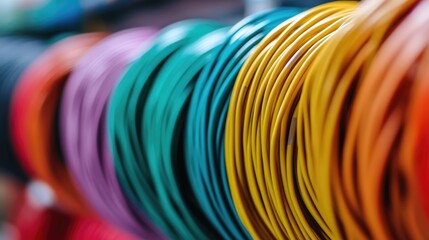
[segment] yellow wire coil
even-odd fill
[[[340,234],[334,216],[319,212],[322,194],[314,191],[314,179],[298,150],[296,140],[296,109],[300,98],[302,86],[309,69],[322,47],[348,20],[357,6],[356,2],[333,2],[313,8],[283,23],[269,34],[259,45],[243,66],[236,80],[227,117],[225,146],[227,171],[235,206],[243,223],[255,239],[302,239],[339,238]]]

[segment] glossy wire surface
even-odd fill
[[[315,175],[319,183],[318,191],[325,194],[324,210],[334,217],[343,233],[342,238],[363,238],[390,239],[395,237],[407,239],[425,239],[421,225],[424,221],[419,220],[418,202],[412,199],[411,194],[400,190],[405,189],[412,190],[409,179],[404,177],[400,164],[400,142],[408,97],[410,73],[414,71],[412,65],[417,59],[426,41],[417,32],[423,33],[422,26],[427,25],[425,18],[419,15],[424,11],[416,7],[417,1],[370,1],[360,6],[347,26],[326,45],[322,54],[315,61],[304,87],[299,117],[301,136],[304,140],[306,159],[314,163]],[[412,35],[416,34],[414,43],[409,42]],[[421,3],[419,7],[423,9],[428,5]]]
[[[416,0],[369,0],[360,2],[338,1],[317,6],[308,10],[288,8],[265,12],[250,16],[229,29],[218,23],[204,20],[189,20],[170,25],[159,32],[146,28],[123,31],[108,37],[101,33],[59,37],[52,47],[45,51],[46,44],[34,39],[7,37],[0,37],[0,170],[17,170],[17,158],[30,175],[49,184],[55,192],[58,206],[77,216],[61,218],[69,222],[59,228],[69,237],[79,239],[134,238],[116,230],[115,225],[139,238],[158,239],[428,239],[429,209],[429,126],[429,114],[425,111],[429,95],[429,2]],[[49,233],[48,223],[42,222],[36,236]],[[93,217],[91,208],[109,223]],[[9,48],[19,48],[15,56]]]
[[[67,165],[74,178],[77,185],[93,208],[110,222],[138,236],[150,239],[161,238],[161,234],[144,215],[139,213],[132,204],[125,197],[122,192],[117,179],[109,146],[108,147],[106,120],[105,115],[106,107],[111,91],[125,71],[128,65],[147,49],[155,34],[156,30],[149,28],[124,30],[108,37],[90,49],[78,63],[66,84],[62,98],[61,111],[61,135]]]
[[[186,128],[186,158],[188,171],[190,175],[192,187],[203,210],[210,220],[225,239],[238,239],[249,238],[250,236],[239,219],[232,201],[231,195],[226,175],[224,148],[224,134],[226,114],[233,85],[239,70],[249,55],[264,36],[282,22],[300,12],[301,9],[279,9],[250,16],[244,19],[231,28],[226,39],[204,69],[195,87],[192,97],[188,114]]]
[[[266,36],[241,69],[235,84],[228,113],[226,128],[225,146],[228,177],[235,205],[243,222],[254,238],[260,239],[285,238],[299,239],[314,238],[334,238],[339,235],[336,226],[323,212],[319,212],[322,199],[312,191],[312,185],[317,184],[309,179],[305,163],[297,159],[297,148],[295,140],[296,122],[295,114],[306,72],[315,54],[319,53],[320,46],[346,22],[357,4],[353,2],[336,2],[318,6],[302,13],[286,21]]]
[[[157,188],[160,195],[160,200],[167,212],[174,212],[173,206],[177,205],[176,215],[185,219],[186,224],[200,225],[201,220],[200,212],[193,209],[197,207],[191,204],[195,201],[190,188],[193,178],[187,174],[185,166],[186,160],[183,153],[184,143],[183,139],[189,100],[195,84],[202,69],[212,56],[214,49],[218,47],[225,37],[227,29],[222,29],[207,35],[173,54],[162,69],[147,99],[142,127],[148,130],[143,141],[146,143],[145,147],[148,154],[150,167],[154,173],[155,181],[163,183]],[[206,237],[211,238],[215,236],[206,226],[198,226],[205,231]]]
[[[173,121],[169,126],[157,125],[162,123],[157,119],[156,125],[146,125],[157,117],[157,112],[149,110],[148,104],[169,103],[185,104],[184,99],[169,99],[170,95],[160,89],[164,81],[172,86],[198,77],[198,68],[204,67],[204,61],[196,64],[195,68],[189,68],[189,61],[196,61],[178,56],[189,54],[197,59],[207,59],[206,54],[214,45],[203,46],[191,45],[206,34],[218,29],[223,25],[212,22],[195,20],[177,23],[166,28],[159,33],[152,47],[135,62],[121,80],[114,92],[108,111],[108,125],[115,166],[121,184],[128,195],[138,207],[151,218],[153,222],[165,232],[170,238],[203,239],[217,235],[205,218],[198,207],[192,204],[194,198],[189,194],[186,174],[180,170],[183,165],[179,150],[181,142],[177,133],[181,119],[172,120],[180,115],[181,108],[171,110],[169,114],[161,114],[162,121]],[[156,149],[160,147],[168,147],[168,151]],[[160,94],[155,100],[152,91]],[[161,146],[159,141],[165,141],[165,145]],[[188,94],[186,88],[185,84],[184,94]],[[209,44],[203,41],[199,44]],[[219,37],[214,38],[220,42]],[[161,134],[166,137],[161,138]]]

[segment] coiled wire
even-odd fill
[[[407,192],[401,192],[402,187],[410,186],[403,176],[399,163],[400,152],[401,126],[408,96],[406,92],[409,87],[406,70],[416,57],[416,49],[421,48],[421,37],[417,36],[416,44],[406,44],[409,36],[418,32],[425,18],[418,16],[416,8],[417,1],[367,1],[358,8],[353,18],[325,47],[322,54],[315,60],[304,87],[299,114],[300,130],[307,160],[313,162],[316,178],[320,183],[316,190],[324,194],[324,210],[334,218],[341,230],[340,238],[370,238],[381,239],[404,238],[421,239],[424,233],[416,222],[416,211],[400,209],[408,204],[417,205]],[[416,14],[412,24],[410,19],[400,24],[409,13]]]
[[[424,230],[428,223],[429,215],[429,205],[428,184],[429,180],[427,175],[428,163],[428,132],[428,113],[424,110],[428,101],[429,52],[428,46],[426,46],[420,57],[410,69],[415,70],[414,74],[409,74],[415,77],[409,93],[410,100],[409,106],[405,111],[405,123],[403,137],[401,143],[402,147],[400,152],[401,156],[399,165],[403,170],[403,175],[406,177],[410,194],[409,200],[405,202],[405,209],[411,213],[413,218],[408,217],[398,223],[405,224],[407,223],[412,226],[418,226],[421,228],[416,230]],[[420,34],[425,32],[420,25],[420,30],[410,37],[414,39],[418,37],[423,40],[427,36],[420,36]],[[422,7],[419,6],[419,14],[422,14],[426,6]],[[397,48],[399,50],[402,43],[398,41]],[[418,44],[428,44],[427,42],[422,41]],[[416,14],[415,22],[419,15]],[[414,197],[418,201],[412,201]],[[404,28],[409,26],[404,24]],[[410,24],[414,22],[410,20]],[[408,38],[411,35],[406,35]],[[409,75],[404,76],[409,78]]]
[[[167,212],[173,211],[175,204],[179,208],[178,215],[182,217],[191,224],[198,225],[198,220],[185,219],[200,217],[196,214],[187,216],[193,206],[190,205],[186,206],[187,202],[193,202],[193,196],[190,197],[189,185],[194,179],[188,175],[184,166],[186,160],[183,154],[184,143],[183,142],[184,129],[186,122],[187,108],[190,97],[201,70],[210,59],[214,50],[223,40],[226,34],[226,28],[221,30],[208,34],[202,38],[177,52],[166,62],[149,94],[146,102],[144,111],[143,128],[148,130],[144,138],[145,147],[148,154],[150,167],[155,174],[152,176],[157,177],[154,181],[162,183],[157,189],[160,196],[160,200]],[[206,235],[210,238],[214,235]]]
[[[216,46],[209,38],[198,43],[194,43],[206,34],[218,29],[223,26],[217,23],[199,20],[190,20],[171,25],[160,32],[153,45],[138,61],[134,63],[121,80],[113,94],[108,111],[108,126],[110,139],[116,170],[121,184],[128,195],[140,210],[148,215],[154,223],[164,231],[170,238],[189,239],[204,239],[216,237],[217,234],[201,213],[199,207],[194,205],[193,196],[189,194],[187,179],[180,155],[181,141],[179,132],[183,119],[180,115],[183,108],[171,109],[169,113],[165,115],[152,107],[158,104],[177,104],[183,106],[194,82],[200,72],[196,71],[203,67],[209,56],[208,51]],[[178,95],[182,98],[173,99],[160,87],[168,83],[172,86],[181,83],[183,92]],[[188,61],[197,61],[195,67],[190,66]],[[215,40],[221,42],[220,36],[216,35]],[[168,121],[168,126],[161,125],[164,121]],[[162,135],[166,143],[161,143]],[[194,57],[190,59],[186,54]],[[155,96],[155,92],[160,95]]]
[[[11,108],[11,125],[14,147],[21,162],[32,176],[45,182],[51,186],[55,193],[60,206],[70,211],[81,214],[88,214],[89,209],[75,188],[62,158],[62,153],[59,145],[57,124],[59,101],[68,75],[82,55],[91,47],[105,36],[105,34],[95,33],[69,37],[58,42],[51,47],[41,56],[27,68],[14,92]]]
[[[251,238],[239,219],[232,201],[231,195],[226,175],[224,147],[224,134],[226,114],[233,85],[238,72],[249,55],[264,36],[283,21],[299,13],[302,9],[279,9],[249,16],[233,26],[225,40],[205,68],[196,84],[192,97],[188,114],[186,128],[186,139],[185,150],[188,171],[192,179],[191,184],[196,195],[198,202],[205,213],[224,239],[236,239]]]
[[[286,21],[267,35],[258,46],[254,53],[247,59],[236,80],[227,117],[225,146],[228,177],[235,205],[243,222],[253,237],[257,239],[278,239],[335,238],[339,231],[329,218],[320,211],[321,198],[311,190],[318,183],[311,180],[305,162],[298,157],[298,147],[295,140],[296,134],[296,112],[306,72],[314,57],[320,52],[320,48],[351,16],[356,6],[356,2],[334,2],[315,7]]]
[[[76,66],[66,84],[62,98],[61,109],[61,137],[67,165],[79,189],[94,209],[103,217],[110,222],[138,236],[150,239],[161,238],[162,235],[145,216],[136,210],[123,194],[116,175],[107,138],[105,112],[110,92],[122,76],[129,64],[148,48],[156,32],[153,28],[141,28],[122,31],[108,37],[89,50]]]

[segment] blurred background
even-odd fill
[[[292,6],[310,7],[323,2],[329,2],[326,0],[1,0],[0,5],[0,34],[16,33],[49,34],[67,31],[84,31],[104,29],[108,29],[113,31],[125,28],[148,25],[155,26],[162,26],[180,20],[188,18],[205,18],[221,20],[225,22],[233,22],[248,14],[281,5]]]
[[[290,6],[309,7],[328,1],[323,0],[168,0],[0,0],[0,36],[29,36],[33,37],[51,39],[64,34],[97,31],[109,31],[113,32],[132,27],[149,26],[162,27],[177,21],[190,18],[198,18],[213,19],[229,24],[233,24],[247,15],[278,6]],[[51,207],[55,197],[47,185],[28,178],[17,162],[12,162],[6,157],[0,155],[0,240],[17,239],[34,239],[34,232],[45,232],[38,238],[49,239],[62,239],[70,230],[70,222],[76,222],[74,226],[82,223],[77,219]],[[45,222],[55,222],[56,231],[47,231]],[[8,133],[0,132],[4,135]]]

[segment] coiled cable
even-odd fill
[[[208,33],[218,29],[223,26],[217,23],[199,20],[190,20],[174,24],[162,30],[157,37],[153,46],[134,63],[121,80],[113,93],[108,110],[108,128],[115,166],[121,184],[125,191],[139,209],[149,216],[153,222],[171,238],[192,239],[205,239],[216,235],[209,223],[204,219],[198,206],[191,205],[193,201],[192,196],[184,193],[188,193],[186,181],[187,177],[183,171],[179,171],[181,166],[180,162],[170,162],[171,165],[165,165],[161,158],[154,158],[154,153],[152,147],[157,146],[160,135],[151,135],[152,131],[163,131],[163,134],[172,134],[176,129],[167,128],[157,129],[148,129],[146,124],[148,119],[155,117],[155,112],[147,112],[146,107],[151,96],[151,92],[159,80],[169,76],[171,84],[175,84],[179,78],[163,68],[168,66],[167,62],[181,49],[185,48],[192,54],[196,54],[188,46]],[[169,141],[171,152],[166,152],[161,154],[177,154],[179,141],[175,136],[170,135],[164,141]],[[186,79],[197,77],[196,73],[191,71],[183,72],[188,69],[178,69],[180,73],[187,74]],[[154,102],[168,100],[168,96],[160,88],[160,94]],[[178,65],[176,67],[186,64],[186,60],[175,57]],[[203,54],[208,50],[198,47],[196,53]],[[172,186],[172,194],[168,193],[165,184]],[[167,161],[181,156],[167,156]],[[169,114],[164,116],[166,120],[173,116]]]
[[[396,205],[399,183],[390,182],[389,178],[393,177],[394,161],[391,166],[386,160],[394,158],[395,141],[400,119],[397,111],[392,110],[391,115],[378,118],[373,117],[386,111],[375,102],[377,88],[382,92],[392,88],[387,85],[392,84],[384,73],[375,77],[374,73],[381,73],[389,63],[389,59],[393,59],[395,52],[390,48],[385,47],[384,43],[398,24],[414,8],[417,1],[369,1],[362,4],[356,11],[352,20],[327,44],[311,69],[303,91],[299,114],[301,136],[305,136],[304,141],[306,158],[319,166],[315,172],[316,178],[320,183],[317,189],[326,199],[323,207],[328,214],[335,217],[342,233],[341,238],[365,238],[388,239],[401,236],[404,225],[398,223],[395,216],[400,205]],[[383,64],[374,64],[382,48],[391,56],[382,60]],[[385,94],[381,102],[390,101]],[[376,85],[385,80],[386,85]],[[386,120],[381,127],[381,118]],[[378,124],[379,129],[375,128],[373,124]]]
[[[141,28],[121,31],[108,37],[89,50],[76,66],[66,84],[62,98],[61,109],[61,137],[67,165],[79,189],[94,209],[108,221],[138,236],[150,239],[158,238],[162,235],[143,214],[137,211],[134,206],[126,198],[121,190],[116,175],[107,138],[105,113],[110,93],[130,63],[148,48],[156,32],[153,28]]]
[[[413,218],[401,218],[404,220],[398,222],[404,226],[407,223],[412,226],[417,226],[421,228],[416,230],[424,233],[429,220],[429,198],[427,188],[428,178],[426,173],[428,168],[428,129],[427,125],[428,119],[427,111],[424,110],[428,101],[428,79],[429,49],[427,45],[419,60],[411,69],[416,71],[410,76],[415,76],[414,83],[410,88],[410,103],[405,115],[405,123],[403,137],[401,143],[401,154],[399,166],[402,170],[402,174],[408,183],[408,192],[410,196],[406,201],[402,201],[402,209],[406,209],[411,214]],[[416,35],[425,31],[420,30]]]
[[[318,182],[310,182],[305,163],[297,159],[295,136],[296,121],[294,117],[306,71],[313,58],[319,51],[320,46],[350,18],[356,6],[356,2],[335,2],[318,6],[302,13],[286,21],[267,35],[242,67],[235,83],[227,118],[225,146],[228,177],[235,204],[242,220],[254,238],[260,239],[287,238],[297,239],[316,238],[333,238],[339,231],[329,218],[319,211],[321,198],[310,189]]]
[[[57,121],[59,103],[64,84],[71,70],[83,54],[96,43],[103,38],[106,34],[94,33],[69,37],[58,42],[51,47],[41,56],[27,68],[14,92],[11,108],[11,125],[14,147],[20,160],[26,168],[34,177],[43,181],[50,185],[55,192],[59,205],[71,211],[86,215],[89,211],[87,206],[75,188],[63,160],[59,141]]]
[[[355,136],[347,136],[346,141],[356,136],[355,145],[357,152],[356,158],[358,169],[358,189],[361,200],[361,213],[372,237],[380,239],[387,239],[399,236],[404,239],[425,239],[429,237],[420,217],[421,211],[413,195],[403,191],[403,187],[409,188],[409,175],[404,175],[400,162],[400,156],[402,130],[406,125],[405,119],[410,97],[409,92],[415,76],[415,69],[419,64],[421,56],[427,47],[429,42],[426,32],[429,26],[427,11],[429,5],[423,1],[416,4],[404,3],[400,6],[387,4],[383,6],[406,10],[397,19],[394,28],[378,50],[365,76],[356,90],[356,94],[351,111],[350,127],[360,129]],[[368,101],[367,94],[371,94],[372,100]]]
[[[145,148],[148,154],[148,160],[155,181],[159,183],[157,189],[161,203],[169,218],[174,213],[182,217],[187,225],[199,225],[199,212],[192,213],[194,198],[191,194],[189,186],[194,179],[186,173],[185,158],[183,151],[184,146],[183,137],[188,103],[195,84],[202,69],[212,56],[214,50],[224,39],[227,29],[222,29],[207,35],[195,42],[185,47],[170,57],[162,69],[149,94],[144,109],[143,128],[148,130],[143,140]],[[209,233],[205,235],[210,239],[214,236]]]
[[[224,134],[226,114],[233,85],[237,75],[245,60],[264,36],[283,21],[299,13],[302,9],[286,8],[266,12],[249,16],[232,27],[226,39],[205,68],[196,84],[191,100],[187,119],[186,132],[186,142],[185,147],[187,167],[192,179],[191,183],[199,203],[208,217],[225,239],[236,239],[251,238],[238,217],[232,199],[226,175],[224,147]]]

